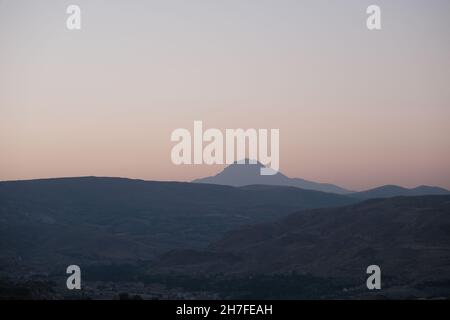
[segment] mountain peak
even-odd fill
[[[246,158],[244,159],[243,159],[235,161],[234,162],[232,165],[252,165],[257,166],[261,168],[261,167],[265,167],[262,163],[258,161],[253,159]]]
[[[334,185],[315,182],[297,178],[290,178],[279,172],[273,175],[260,175],[261,168],[266,168],[263,164],[255,160],[246,159],[236,161],[214,176],[194,180],[193,183],[201,183],[225,185],[235,186],[238,187],[250,185],[267,185],[288,186],[312,190],[341,194],[351,193],[350,191]]]

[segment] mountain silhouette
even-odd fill
[[[353,196],[359,199],[382,198],[386,198],[400,196],[409,196],[432,195],[450,195],[450,191],[443,188],[437,187],[427,186],[423,185],[415,188],[410,189],[399,186],[393,185],[386,185],[383,186],[351,194]]]
[[[260,175],[260,169],[264,167],[261,163],[257,162],[254,164],[249,163],[249,159],[245,159],[245,164],[239,164],[235,163],[228,166],[221,172],[214,176],[193,180],[192,183],[200,183],[224,185],[234,186],[259,185],[266,185],[289,186],[312,190],[341,194],[347,194],[352,192],[350,191],[335,185],[326,183],[320,183],[297,178],[290,178],[279,172],[274,175]]]
[[[359,200],[346,196],[288,187],[249,187],[241,188],[216,185],[196,184],[185,182],[166,182],[148,181],[119,178],[82,177],[0,182],[0,261],[15,261],[19,256],[26,264],[41,263],[47,265],[68,262],[74,260],[89,263],[110,261],[119,262],[151,258],[155,254],[173,248],[199,248],[205,246],[226,232],[242,225],[273,220],[300,209],[346,205]]]

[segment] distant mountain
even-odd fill
[[[260,275],[283,274],[294,281],[300,275],[310,275],[324,279],[334,279],[341,283],[340,292],[345,288],[348,296],[362,296],[370,294],[365,287],[366,269],[371,264],[379,265],[382,271],[382,290],[377,293],[389,297],[450,297],[450,196],[422,196],[420,197],[402,197],[369,200],[354,205],[337,208],[307,210],[292,214],[278,221],[252,226],[247,226],[232,232],[210,246],[207,251],[195,252],[172,251],[161,257],[161,266],[166,270],[174,269],[189,274],[212,274],[225,273],[235,278],[246,279]],[[241,288],[242,291],[263,287],[264,283],[259,282],[252,288]]]
[[[260,169],[265,166],[258,162],[255,164],[249,164],[248,158],[245,164],[239,164],[235,163],[227,167],[221,172],[214,176],[194,180],[193,183],[202,183],[224,185],[235,186],[258,185],[268,185],[289,186],[312,190],[341,194],[347,194],[352,192],[350,191],[332,184],[314,182],[298,178],[290,178],[284,175],[280,172],[274,175],[260,175]]]
[[[246,224],[258,223],[275,219],[297,210],[307,208],[338,206],[358,201],[346,196],[288,187],[254,187],[239,188],[227,186],[171,182],[161,182],[111,178],[83,177],[21,181],[0,182],[0,271],[7,263],[10,268],[15,263],[21,266],[35,264],[47,266],[59,263],[134,262],[151,258],[156,254],[172,248],[201,248],[222,236],[225,232]]]
[[[425,186],[421,186],[414,188],[410,189],[394,185],[387,185],[368,190],[351,194],[351,195],[360,199],[381,198],[385,198],[399,196],[409,196],[432,195],[450,195],[450,191],[439,187]]]

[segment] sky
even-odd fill
[[[173,165],[170,156],[174,143],[170,141],[171,132],[179,127],[193,130],[193,120],[201,120],[205,128],[280,129],[280,171],[289,176],[336,184],[352,190],[361,190],[385,184],[394,184],[410,187],[426,184],[450,188],[450,27],[450,2],[445,0],[345,1],[231,0],[227,1],[193,0],[136,1],[132,0],[44,0],[38,1],[0,0],[0,180],[8,180],[76,176],[113,176],[157,180],[187,181],[217,173],[223,165]],[[382,31],[369,31],[366,27],[366,9],[371,3],[381,7]],[[66,8],[73,3],[81,7],[82,30],[71,31],[66,28]]]

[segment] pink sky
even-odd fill
[[[346,5],[324,1],[230,1],[226,2],[198,1],[189,2],[175,1],[77,1],[82,10],[82,30],[72,32],[65,29],[65,9],[68,4],[63,1],[18,1],[0,2],[0,180],[89,175],[130,177],[151,180],[188,180],[217,173],[223,166],[174,166],[170,158],[170,133],[178,127],[192,130],[193,120],[202,120],[205,128],[280,128],[280,169],[288,176],[333,183],[350,189],[359,190],[385,184],[396,184],[409,187],[425,184],[450,188],[450,48],[450,21],[445,14],[450,8],[449,1],[377,1],[382,8],[383,30],[370,33],[365,27],[365,9],[369,1],[346,1]]]

